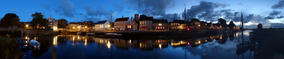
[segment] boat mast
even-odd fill
[[[241,11],[241,27],[242,31],[244,28],[243,25],[244,27],[243,20],[244,20],[243,17],[243,13]]]

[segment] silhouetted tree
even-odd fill
[[[12,13],[9,13],[7,14],[2,18],[0,22],[1,24],[0,23],[1,27],[18,27],[20,25],[20,21],[18,20],[20,20],[18,16],[16,14]]]
[[[37,12],[34,14],[32,14],[33,20],[32,18],[31,25],[33,28],[34,29],[50,29],[50,27],[48,27],[49,21],[47,19],[43,18],[43,15],[41,13]]]
[[[221,18],[219,19],[218,20],[218,25],[219,23],[222,27],[226,27],[227,26],[226,22],[227,21],[222,18]]]
[[[237,27],[236,26],[233,21],[230,21],[229,25],[227,26],[231,29],[233,29],[233,27]]]
[[[263,25],[261,24],[259,24],[257,25],[258,29],[262,29],[263,27]]]
[[[65,28],[67,25],[67,20],[63,19],[59,19],[58,22],[58,28]]]
[[[140,15],[139,19],[140,17],[140,20],[146,20],[147,18],[147,16],[145,15]]]
[[[200,22],[199,19],[196,18],[192,18],[191,21],[194,22]]]

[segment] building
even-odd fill
[[[223,25],[217,24],[213,24],[214,30],[222,30],[223,27],[221,26]]]
[[[170,23],[170,30],[186,30],[187,26],[185,25],[187,25],[185,21],[183,20],[172,20],[174,21]]]
[[[201,25],[199,20],[194,18],[189,22],[188,27],[193,30],[200,30],[201,29]]]
[[[67,26],[68,31],[73,32],[77,32],[81,31],[82,27],[83,27],[81,22],[70,22]]]
[[[117,31],[123,31],[127,29],[128,21],[129,18],[127,17],[123,17],[121,18],[117,18],[114,23],[114,29]]]
[[[27,29],[32,29],[32,27],[30,23],[31,22],[21,22],[21,24],[23,24],[26,30]]]
[[[58,31],[58,24],[56,20],[50,17],[48,18],[49,24],[48,26],[52,28],[54,32],[55,31]]]
[[[157,19],[153,21],[153,29],[156,31],[168,31],[169,29],[169,24],[167,20],[165,19],[158,19],[160,20]]]
[[[153,17],[148,17],[144,15],[140,15],[139,26],[139,30],[142,31],[148,31],[152,30],[153,21]]]
[[[200,28],[201,30],[205,30],[209,29],[207,22],[201,21],[200,24]]]
[[[134,19],[137,23],[139,20],[139,14],[135,14],[134,17]]]
[[[110,31],[112,29],[111,24],[110,22],[105,20],[106,21],[100,21],[94,24],[96,25],[92,28],[96,31],[100,31],[102,32],[106,31]]]
[[[82,25],[85,25],[83,26],[88,29],[84,29],[90,31],[94,31],[94,27],[93,29],[94,23],[91,21],[84,21]]]
[[[132,19],[128,21],[127,30],[138,30],[138,22],[135,21],[135,19]]]

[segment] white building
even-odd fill
[[[110,31],[112,29],[111,26],[110,22],[105,20],[106,21],[100,21],[94,24],[96,25],[93,27],[95,31]]]

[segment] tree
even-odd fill
[[[84,24],[85,25],[89,26],[87,27],[92,27],[94,25],[92,21],[85,21]]]
[[[7,14],[2,18],[0,22],[1,24],[0,23],[1,27],[19,27],[20,25],[20,21],[18,20],[20,20],[18,16],[16,14],[12,13],[9,13]]]
[[[263,27],[263,25],[261,24],[259,24],[257,25],[258,29],[262,29]]]
[[[65,28],[67,25],[67,20],[63,19],[59,19],[58,22],[58,28]]]
[[[226,22],[227,21],[222,18],[221,18],[219,19],[218,20],[218,25],[219,23],[222,27],[226,27],[227,26]]]
[[[233,27],[237,27],[236,26],[233,21],[230,21],[229,25],[228,25],[230,29],[233,29]]]
[[[51,28],[49,26],[48,28],[49,21],[47,19],[43,18],[43,15],[41,13],[37,12],[33,14],[32,13],[33,20],[32,18],[31,25],[33,28],[34,29],[45,29],[46,30]]]
[[[196,18],[192,18],[191,21],[194,22],[200,22],[199,19]]]

